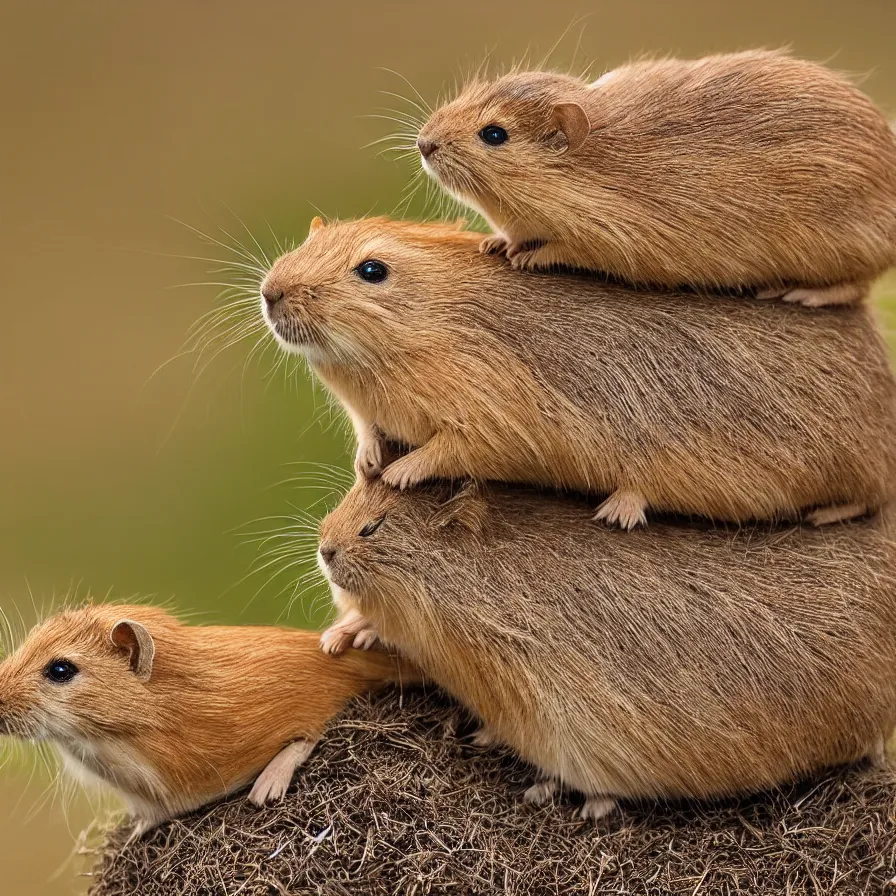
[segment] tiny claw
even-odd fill
[[[470,740],[471,744],[477,747],[486,748],[492,746],[498,742],[492,730],[483,724],[470,736]]]
[[[577,816],[583,820],[597,821],[605,817],[613,812],[618,807],[615,799],[603,797],[589,797],[578,811]]]
[[[636,492],[620,489],[613,493],[599,506],[593,520],[598,521],[603,521],[610,526],[617,526],[629,531],[640,525],[646,525],[646,501]]]
[[[534,805],[542,806],[552,801],[554,796],[559,788],[557,782],[552,779],[548,779],[539,781],[529,787],[523,794],[522,798],[524,802]]]
[[[355,649],[368,650],[375,645],[379,638],[378,633],[374,628],[365,628],[358,632],[353,638],[352,645]]]
[[[352,634],[340,628],[335,624],[321,633],[319,645],[321,650],[326,654],[335,656],[344,652],[352,641]]]
[[[495,234],[482,238],[479,244],[479,250],[481,254],[496,255],[503,255],[507,254],[511,244],[505,237]]]
[[[382,473],[384,456],[383,439],[377,432],[373,432],[370,436],[359,442],[354,464],[356,473],[363,479],[374,479]]]
[[[381,478],[384,483],[392,487],[402,491],[409,489],[420,482],[421,478],[417,473],[412,462],[407,462],[412,455],[408,455],[389,465],[382,474]]]

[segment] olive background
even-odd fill
[[[226,257],[223,247],[203,242],[191,226],[229,244],[236,238],[252,251],[276,252],[274,238],[302,240],[315,210],[342,217],[395,210],[415,164],[364,146],[400,127],[382,107],[412,112],[414,107],[380,91],[415,97],[404,76],[431,103],[488,56],[499,67],[530,53],[560,67],[591,65],[595,74],[642,53],[692,54],[790,44],[797,53],[866,75],[863,86],[888,112],[896,113],[896,7],[891,0],[757,0],[719,3],[702,0],[632,0],[589,4],[578,0],[454,0],[449,4],[397,2],[150,2],[2,2],[0,6],[0,256],[2,260],[0,339],[0,607],[20,626],[68,595],[148,596],[209,621],[320,625],[329,611],[325,595],[316,584],[293,601],[302,567],[270,566],[257,537],[305,508],[319,514],[350,461],[346,429],[299,364],[286,368],[265,340],[247,363],[255,338],[245,338],[216,355],[181,354],[190,325],[220,303],[217,287],[185,284],[230,280],[212,264],[178,256]],[[76,838],[98,810],[72,788],[67,800],[47,790],[48,778],[27,748],[0,768],[0,864],[4,894],[59,894],[84,890]],[[896,283],[891,276],[876,291],[885,312]],[[431,213],[418,195],[407,206],[407,214]]]

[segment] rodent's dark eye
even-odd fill
[[[479,137],[486,143],[492,146],[497,146],[507,142],[508,138],[507,130],[493,123],[482,128],[479,132]]]
[[[367,523],[361,530],[359,533],[359,537],[368,537],[374,533],[382,524],[386,518],[386,514],[384,514],[377,519]]]
[[[368,259],[360,264],[355,270],[358,276],[366,282],[373,283],[379,283],[385,280],[388,276],[388,269],[384,263],[374,259]]]
[[[60,659],[56,659],[48,663],[44,670],[44,676],[52,682],[60,684],[70,682],[77,675],[79,671],[76,665],[68,660]]]

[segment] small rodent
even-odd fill
[[[473,81],[452,101],[436,110],[420,132],[418,143],[424,166],[451,194],[483,215],[496,233],[483,242],[483,251],[506,253],[514,266],[527,269],[561,266],[598,270],[636,284],[717,288],[756,287],[762,295],[815,305],[854,302],[866,294],[870,281],[896,261],[896,138],[884,116],[862,92],[829,68],[772,51],[756,51],[687,60],[668,59],[634,62],[610,71],[595,82],[551,72],[514,72],[492,81]]]
[[[101,604],[60,612],[35,627],[17,650],[0,664],[0,735],[52,742],[68,771],[85,784],[103,784],[117,791],[131,810],[140,832],[255,782],[248,799],[257,804],[284,796],[296,768],[309,756],[328,721],[355,696],[396,681],[414,682],[415,676],[409,665],[382,651],[349,651],[339,657],[327,656],[318,649],[318,633],[273,627],[187,626],[160,608]]]
[[[345,406],[358,435],[358,471],[370,476],[381,471],[383,438],[416,448],[381,472],[388,484],[405,488],[430,478],[471,478],[535,484],[608,495],[597,517],[629,528],[644,520],[647,508],[733,521],[797,517],[816,507],[815,522],[828,522],[877,508],[890,493],[896,467],[896,388],[884,345],[865,306],[808,311],[751,299],[633,290],[575,274],[527,274],[478,251],[478,235],[444,225],[369,219],[325,224],[316,218],[305,244],[275,261],[262,286],[264,316],[283,348],[305,355],[317,375]]]
[[[594,817],[610,810],[616,797],[712,797],[757,791],[827,766],[880,755],[896,720],[896,547],[891,519],[878,516],[832,528],[723,528],[659,525],[625,537],[585,525],[590,513],[587,503],[519,488],[436,484],[404,493],[361,478],[321,526],[321,565],[342,596],[391,645],[479,716],[492,739],[506,743],[547,777],[527,794],[530,799],[546,796],[557,782],[587,794],[585,813]]]

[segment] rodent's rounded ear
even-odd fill
[[[472,532],[478,532],[483,529],[487,510],[487,503],[484,497],[484,486],[473,479],[468,479],[448,486],[449,490],[444,500],[437,509],[431,521],[435,529],[442,529],[454,525],[459,525]]]
[[[551,116],[551,125],[561,131],[566,139],[566,147],[561,151],[573,151],[582,146],[591,130],[591,124],[585,110],[577,103],[559,103],[554,105]]]
[[[114,626],[110,635],[112,643],[119,649],[128,654],[130,668],[137,678],[143,681],[147,681],[151,678],[155,652],[155,646],[151,635],[145,626],[133,620],[124,619],[118,621]]]
[[[326,226],[324,219],[320,216],[315,216],[312,220],[310,224],[309,231],[309,235],[315,231]]]

